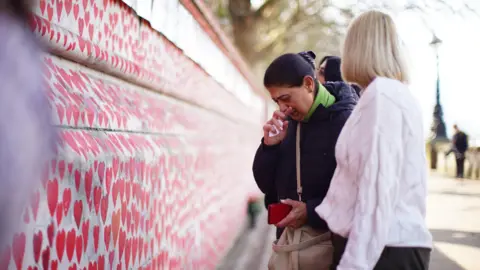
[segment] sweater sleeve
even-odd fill
[[[357,201],[355,205],[353,221],[345,251],[343,255],[337,270],[360,270],[373,269],[385,247],[389,232],[389,225],[393,218],[393,211],[399,195],[398,183],[401,172],[398,165],[403,162],[403,126],[401,109],[384,96],[380,95],[369,104],[360,108],[362,116],[356,124],[354,128],[362,131],[364,145],[356,154],[361,170],[357,173],[356,182],[358,190]]]

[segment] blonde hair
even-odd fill
[[[402,45],[393,19],[388,15],[379,11],[369,11],[358,16],[350,25],[344,43],[341,68],[343,77],[345,81],[356,83],[365,88],[377,77],[385,77],[408,83],[409,79],[408,72],[402,49]]]

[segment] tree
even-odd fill
[[[277,56],[285,52],[297,52],[303,50],[313,50],[319,54],[339,54],[340,42],[346,30],[347,25],[354,15],[364,10],[373,8],[388,10],[393,12],[410,11],[425,14],[435,12],[446,11],[460,15],[466,12],[476,12],[472,5],[475,0],[463,0],[464,2],[457,0],[402,0],[399,5],[399,1],[383,0],[334,1],[328,0],[205,0],[212,8],[219,19],[224,29],[230,36],[247,62],[256,74],[262,74],[268,64]],[[337,2],[345,2],[341,5]]]

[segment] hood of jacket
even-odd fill
[[[357,93],[353,87],[349,84],[344,82],[326,82],[324,85],[327,90],[336,97],[336,102],[327,109],[330,111],[334,111],[353,110],[359,99]]]

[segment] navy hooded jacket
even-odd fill
[[[323,86],[336,97],[336,102],[327,108],[320,105],[311,116],[308,122],[302,124],[300,147],[301,151],[301,178],[303,190],[301,200],[307,204],[307,224],[316,229],[327,230],[329,226],[313,211],[322,201],[326,195],[336,167],[335,152],[335,146],[340,132],[358,100],[358,96],[350,85],[342,82],[328,82]],[[253,165],[253,172],[256,183],[265,196],[265,205],[277,203],[282,199],[288,199],[298,200],[296,178],[296,136],[297,122],[289,118],[290,124],[285,138],[279,145],[268,146],[263,143],[263,139],[256,153]],[[282,230],[277,230],[277,238],[278,238]]]

